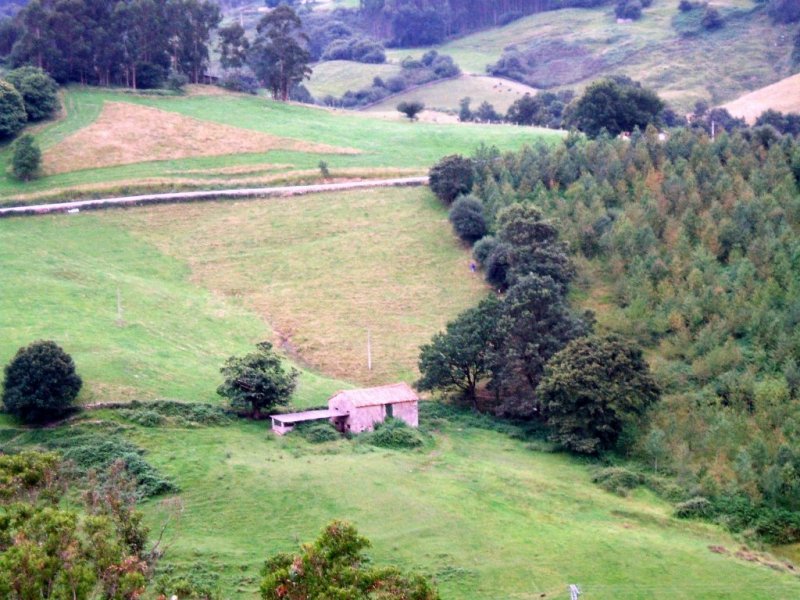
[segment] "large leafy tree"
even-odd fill
[[[521,278],[509,290],[503,302],[503,309],[498,322],[498,334],[503,341],[494,360],[497,365],[493,384],[501,389],[504,401],[501,411],[511,416],[527,418],[541,415],[541,403],[535,391],[543,375],[547,361],[573,339],[586,335],[591,329],[592,323],[590,318],[582,318],[571,311],[566,301],[563,288],[550,277],[531,274]]]
[[[429,171],[429,185],[432,191],[444,202],[449,205],[460,195],[467,194],[472,190],[475,177],[475,169],[473,160],[459,155],[450,155],[440,159]]]
[[[434,335],[431,343],[423,345],[420,350],[419,369],[422,376],[416,384],[417,389],[426,390],[456,391],[476,406],[476,386],[491,374],[490,358],[497,342],[496,331],[501,305],[500,301],[492,296],[481,302],[478,306],[464,311],[453,321],[447,324],[445,331]]]
[[[2,400],[6,411],[27,422],[40,422],[61,416],[69,409],[81,389],[82,381],[76,370],[72,357],[53,341],[37,341],[19,350],[14,358],[5,368],[5,376]]]
[[[250,67],[266,88],[270,90],[275,99],[284,101],[288,100],[291,90],[311,74],[309,63],[312,57],[306,47],[308,41],[307,36],[303,33],[301,20],[291,8],[282,4],[262,18],[257,26],[257,34],[251,49],[249,59]]]
[[[288,404],[295,387],[299,373],[295,368],[285,369],[280,358],[273,350],[270,342],[263,342],[257,345],[257,350],[242,357],[231,356],[225,363],[221,370],[224,380],[217,390],[218,394],[228,399],[232,406],[249,410],[253,418],[259,418],[262,411],[268,411],[276,407]]]
[[[13,85],[6,81],[0,79],[0,139],[12,137],[18,133],[24,126],[27,120],[27,116],[23,99],[21,95]]]
[[[28,120],[35,121],[51,117],[60,107],[58,96],[58,85],[48,74],[41,69],[34,67],[23,67],[7,73],[6,80],[14,86],[22,96]]]
[[[550,278],[565,290],[575,275],[575,268],[567,253],[567,245],[559,240],[559,232],[554,224],[544,218],[540,210],[531,204],[515,203],[502,210],[497,216],[498,242],[507,244],[509,250],[509,267],[506,278],[508,286],[521,277],[532,274]]]
[[[652,376],[639,348],[632,346],[616,336],[591,336],[572,341],[548,362],[545,376],[536,390],[545,409],[548,422],[553,429],[553,437],[562,446],[572,451],[585,454],[595,454],[613,448],[625,426],[638,420],[659,398],[659,389]]]
[[[590,85],[576,103],[569,116],[569,123],[593,138],[604,129],[611,135],[615,136],[625,131],[631,131],[637,127],[643,130],[648,124],[657,122],[660,114],[665,108],[664,102],[652,91],[626,78],[611,78],[597,81]]]
[[[364,551],[372,545],[369,540],[359,534],[354,526],[346,522],[335,521],[328,525],[316,541],[304,544],[298,554],[281,553],[268,559],[262,571],[261,596],[266,600],[285,600],[330,599],[367,600],[380,598],[384,600],[438,600],[439,595],[434,586],[419,574],[405,575],[395,568],[370,566]]]

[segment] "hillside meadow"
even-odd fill
[[[507,48],[530,49],[536,57],[532,86],[552,89],[571,88],[580,90],[597,78],[615,74],[627,75],[653,89],[679,109],[688,111],[700,98],[715,104],[732,100],[743,94],[774,82],[790,74],[791,27],[771,23],[762,7],[751,0],[729,0],[715,4],[725,19],[725,27],[713,32],[688,33],[674,0],[654,0],[651,6],[644,9],[642,20],[629,23],[616,23],[613,5],[589,9],[565,9],[534,14],[501,27],[493,28],[456,39],[435,47],[439,52],[451,55],[466,73],[485,74],[487,65],[496,62]],[[386,52],[390,61],[400,61],[407,56],[418,56],[426,50],[397,49]]]
[[[232,421],[220,426],[169,423],[147,427],[137,425],[122,411],[92,411],[57,428],[38,432],[20,428],[5,416],[0,419],[2,448],[28,447],[88,430],[105,431],[110,427],[143,450],[145,459],[181,489],[176,496],[152,498],[143,504],[147,521],[154,529],[179,506],[180,519],[170,525],[164,566],[218,575],[223,598],[256,598],[260,565],[267,556],[313,538],[334,517],[352,520],[373,541],[372,560],[433,575],[446,599],[562,598],[569,583],[578,583],[590,599],[790,597],[800,593],[800,581],[785,564],[765,554],[748,550],[717,527],[672,518],[672,507],[642,489],[620,498],[591,483],[592,464],[559,454],[538,438],[515,439],[513,429],[471,416],[426,405],[423,411],[424,448],[414,451],[389,451],[346,439],[315,446],[294,435],[275,439],[265,422]],[[487,291],[469,268],[469,255],[452,235],[443,207],[424,189],[396,189],[274,200],[179,205],[0,221],[1,288],[15,293],[0,296],[0,359],[5,364],[20,345],[37,338],[54,338],[72,354],[86,383],[81,402],[169,399],[217,404],[218,368],[227,355],[245,352],[261,339],[274,339],[304,371],[293,404],[298,408],[319,405],[335,390],[364,382],[413,379],[416,346]],[[364,325],[370,326],[375,344],[375,372],[364,368]],[[296,328],[288,338],[279,334],[287,322]]]
[[[325,160],[334,179],[388,177],[409,174],[422,174],[444,154],[472,152],[481,142],[512,150],[538,139],[559,139],[560,133],[545,130],[507,126],[460,127],[454,124],[414,123],[370,118],[358,113],[274,102],[261,97],[231,94],[201,85],[185,96],[160,96],[131,94],[118,91],[77,87],[67,88],[63,95],[64,115],[32,130],[44,152],[45,176],[24,184],[6,174],[12,150],[9,144],[0,150],[0,195],[3,204],[148,191],[187,189],[207,189],[314,182],[321,180],[319,161]]]

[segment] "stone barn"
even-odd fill
[[[371,431],[376,423],[383,422],[386,418],[391,417],[402,420],[412,427],[418,427],[418,406],[419,398],[412,388],[405,382],[381,387],[340,391],[328,401],[329,409],[336,414],[348,414],[347,419],[337,419],[334,424],[343,432],[359,433],[365,431]]]
[[[376,423],[382,422],[387,418],[391,417],[402,420],[412,427],[418,427],[418,407],[419,397],[407,383],[399,383],[380,387],[340,391],[328,400],[328,410],[318,410],[296,413],[271,415],[272,430],[279,435],[287,434],[297,423],[320,420],[329,420],[341,432],[359,433],[365,431],[371,431]]]

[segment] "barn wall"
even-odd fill
[[[375,423],[384,421],[385,417],[384,405],[377,405],[357,408],[351,413],[350,418],[351,431],[356,433],[373,430]]]
[[[393,414],[394,418],[403,420],[409,425],[413,427],[418,427],[419,421],[418,402],[407,402],[395,404],[393,406]]]

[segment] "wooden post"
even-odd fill
[[[367,331],[367,352],[368,370],[371,371],[372,369],[371,345],[371,333],[369,329]]]

